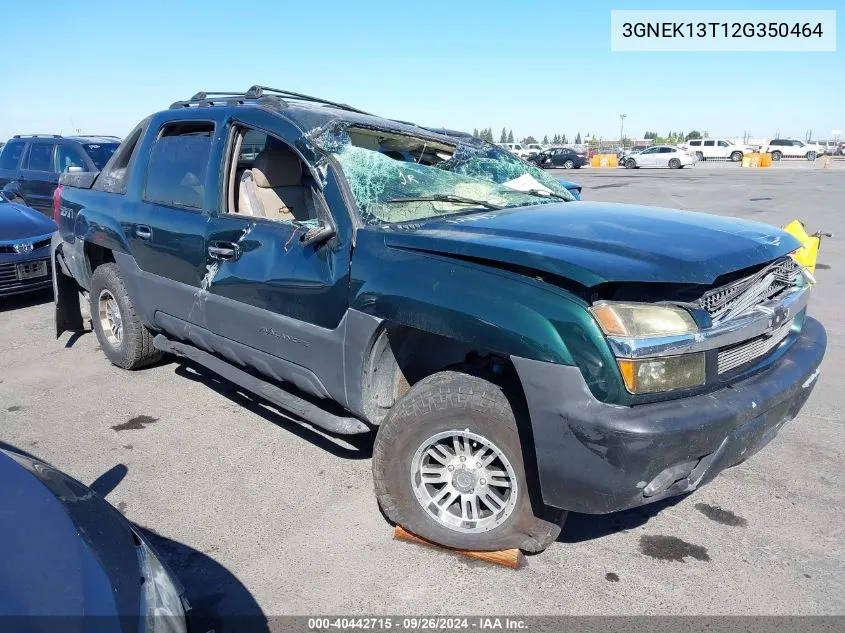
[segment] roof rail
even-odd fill
[[[54,134],[19,134],[12,137],[17,139],[21,138],[62,138],[62,135]]]
[[[264,86],[254,85],[244,93],[234,92],[225,92],[203,91],[197,93],[187,100],[177,101],[170,105],[170,109],[179,109],[192,106],[205,107],[218,104],[227,105],[241,105],[249,101],[257,101],[262,105],[266,105],[278,109],[288,106],[287,101],[301,101],[322,104],[361,114],[370,114],[346,104],[339,103],[303,94]]]

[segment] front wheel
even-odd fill
[[[738,151],[736,151],[732,153],[730,158],[732,162],[737,162],[741,161],[743,156],[742,152]]]
[[[625,163],[625,168],[628,169],[635,169],[637,166],[636,161],[633,159],[628,159]]]
[[[811,151],[806,154],[806,159],[809,161],[814,161],[816,158],[816,152],[812,151]]]
[[[669,161],[668,165],[670,169],[678,169],[681,167],[681,163],[679,159],[675,158],[674,158]]]
[[[528,487],[522,449],[514,411],[501,386],[478,376],[455,371],[443,371],[420,381],[396,404],[380,427],[373,449],[373,475],[378,500],[387,517],[412,532],[444,546],[469,550],[493,550],[517,548],[532,552],[542,551],[558,536],[565,513],[554,511],[547,517],[545,507],[536,515]]]
[[[573,161],[571,159],[567,159],[562,166],[566,169],[571,169],[575,166]]]
[[[151,364],[161,358],[161,352],[154,348],[152,335],[140,321],[128,296],[122,276],[116,264],[108,263],[96,268],[92,277],[89,298],[93,328],[103,351],[112,363],[125,369],[135,369]]]

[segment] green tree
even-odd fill
[[[507,130],[503,126],[500,136],[500,140],[499,142],[503,143],[508,142]]]
[[[543,145],[547,145],[549,144],[549,140],[547,135],[544,135],[542,142]]]
[[[536,138],[530,135],[522,139],[522,143],[527,144],[537,144],[538,142]]]
[[[479,130],[476,128],[474,128],[473,131],[472,136],[476,138],[479,138]]]
[[[508,134],[507,137],[507,142],[512,143],[514,142],[514,137],[512,129],[511,129]]]
[[[580,145],[582,144],[582,140],[580,132],[578,132],[575,139],[575,143],[576,145]]]
[[[686,140],[697,139],[703,138],[700,132],[696,130],[692,130],[689,134],[686,135]]]
[[[561,143],[565,145],[566,144],[568,144],[568,140],[565,133],[562,136]]]
[[[657,133],[652,131],[646,131],[644,134],[643,138],[649,140],[654,139],[657,137]]]
[[[486,141],[492,143],[494,142],[494,138],[492,128],[489,127],[481,131],[480,138]]]

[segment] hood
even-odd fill
[[[36,237],[54,232],[57,228],[53,220],[32,208],[19,204],[0,200],[0,241],[4,241]]]
[[[493,211],[388,227],[385,240],[388,246],[505,263],[561,276],[588,287],[607,282],[654,282],[710,285],[721,275],[772,260],[799,247],[798,239],[777,228],[761,223],[701,213],[635,205],[588,202],[567,202]]]
[[[121,515],[93,491],[44,463],[16,454],[0,451],[0,497],[3,501],[0,510],[0,615],[138,615],[140,602],[141,580],[135,544],[128,524]]]

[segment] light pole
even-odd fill
[[[620,114],[620,144],[623,149],[624,149],[624,121],[627,115],[625,114]]]

